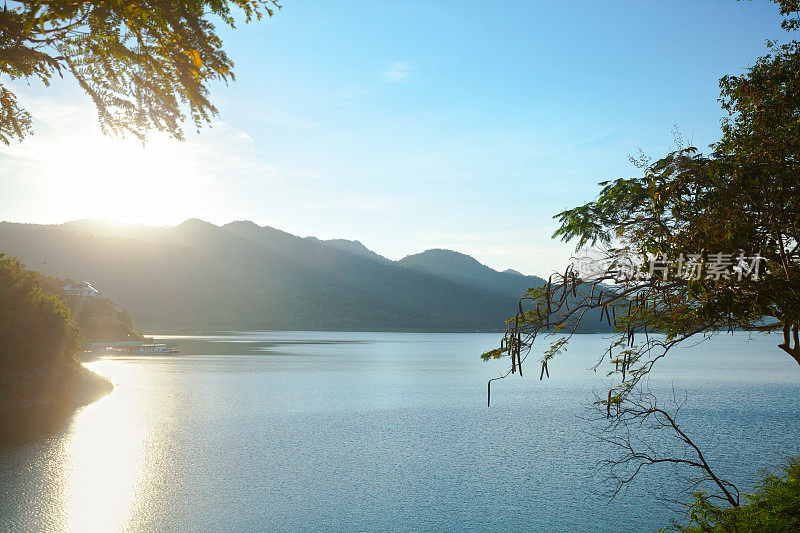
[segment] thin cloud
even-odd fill
[[[383,72],[383,76],[384,80],[390,83],[396,83],[408,77],[412,71],[410,64],[404,61],[399,61],[391,65],[387,70]]]

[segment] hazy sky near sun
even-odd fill
[[[493,267],[543,275],[564,267],[572,247],[551,240],[554,213],[590,200],[596,194],[598,181],[637,174],[626,158],[641,149],[657,157],[671,148],[673,123],[701,149],[719,137],[718,79],[725,74],[741,73],[765,50],[764,40],[783,36],[776,5],[765,1],[586,1],[582,2],[378,0],[358,1],[286,0],[274,19],[222,32],[238,78],[232,85],[212,88],[220,119],[182,143],[156,134],[144,149],[134,141],[103,138],[92,105],[70,79],[48,88],[11,83],[35,119],[35,136],[0,150],[0,220],[53,223],[82,218],[107,218],[161,225],[195,217],[218,223],[247,219],[297,234],[358,239],[370,248],[393,259],[434,247],[460,250]]]

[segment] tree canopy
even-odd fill
[[[15,258],[8,258],[0,256],[0,359],[0,408],[15,407],[38,403],[43,400],[48,403],[60,400],[60,391],[79,371],[79,365],[75,357],[79,347],[77,328],[66,305],[55,296],[47,294],[42,290],[38,274],[25,269],[24,265]]]
[[[0,255],[0,323],[0,338],[4,339],[2,355],[4,361],[7,358],[37,360],[50,358],[61,359],[72,359],[78,349],[78,332],[66,305],[55,296],[46,293],[42,290],[38,274],[25,269],[24,265],[16,258],[8,258]]]
[[[279,0],[132,0],[128,1],[10,0],[0,14],[0,72],[11,79],[39,80],[48,86],[54,76],[72,76],[95,104],[103,132],[117,134],[131,133],[143,140],[148,131],[159,130],[182,139],[182,122],[189,117],[198,128],[218,112],[209,99],[209,83],[215,80],[226,82],[234,78],[232,61],[225,52],[214,21],[233,27],[237,19],[247,22],[273,15]],[[0,83],[0,140],[7,144],[13,139],[21,139],[32,132],[31,116],[19,102],[15,93],[6,85]]]
[[[704,533],[748,531],[791,532],[800,530],[800,458],[791,458],[784,466],[780,475],[765,474],[754,493],[746,496],[747,504],[738,507],[721,508],[712,504],[705,493],[698,494],[689,514],[689,523],[683,526],[678,525],[674,529],[686,533]]]
[[[601,309],[607,321],[616,327],[618,357],[611,360],[620,376],[631,383],[648,371],[654,361],[677,342],[692,335],[737,329],[756,331],[782,330],[784,337],[780,347],[800,363],[800,346],[797,339],[800,316],[800,103],[800,42],[773,47],[773,54],[761,58],[746,74],[721,79],[723,107],[732,114],[723,124],[723,136],[709,155],[700,154],[695,147],[682,147],[653,163],[645,163],[644,176],[604,182],[598,200],[557,214],[561,225],[554,236],[577,241],[576,250],[591,245],[597,252],[590,261],[576,262],[542,288],[532,289],[523,297],[518,315],[512,321],[503,346],[483,357],[518,356],[521,349],[530,348],[538,334],[557,333],[569,336],[588,310]],[[583,298],[569,299],[580,287]],[[555,354],[544,353],[543,366]],[[649,333],[663,333],[665,337],[645,336]],[[645,337],[636,342],[638,332]]]
[[[484,359],[511,356],[510,374],[517,372],[539,338],[550,337],[549,345],[541,350],[541,378],[548,373],[547,364],[563,349],[586,315],[598,310],[615,331],[607,351],[598,358],[598,368],[607,358],[612,387],[598,403],[608,418],[630,415],[631,392],[657,361],[685,339],[733,330],[781,332],[780,348],[800,364],[800,81],[800,42],[768,42],[769,51],[742,74],[726,76],[720,80],[720,103],[729,116],[722,122],[722,136],[707,155],[684,143],[678,134],[676,150],[653,162],[643,156],[632,161],[643,170],[642,176],[602,182],[598,199],[555,215],[561,225],[553,236],[576,243],[576,250],[591,250],[568,266],[563,274],[555,274],[544,287],[531,289],[521,299],[517,315],[511,320],[501,346],[483,355]],[[798,29],[798,1],[780,1],[785,30]],[[654,413],[645,409],[642,418]]]

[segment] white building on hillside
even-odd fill
[[[63,287],[64,295],[75,297],[80,300],[86,301],[95,299],[99,293],[89,282],[84,281],[70,284]]]

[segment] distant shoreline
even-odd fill
[[[268,332],[285,333],[289,332],[330,333],[440,333],[467,334],[473,333],[490,334],[504,334],[506,329],[457,330],[451,329],[397,329],[383,328],[377,329],[363,328],[341,329],[329,329],[297,328],[293,329],[267,328],[227,329],[221,328],[195,329],[189,330],[181,328],[167,328],[156,330],[152,328],[141,328],[148,330],[144,335],[149,338],[156,338],[176,336],[199,336],[237,332]],[[575,335],[610,334],[610,331],[575,332]]]
[[[355,328],[340,329],[290,328],[246,328],[242,329],[218,328],[199,329],[195,328],[168,328],[146,327],[140,329],[148,331],[143,336],[154,338],[175,335],[185,336],[198,335],[203,335],[241,331],[280,332],[340,332],[355,333],[359,332],[372,333],[504,333],[506,329],[490,329],[472,330],[464,329],[460,330],[448,329],[422,328]]]

